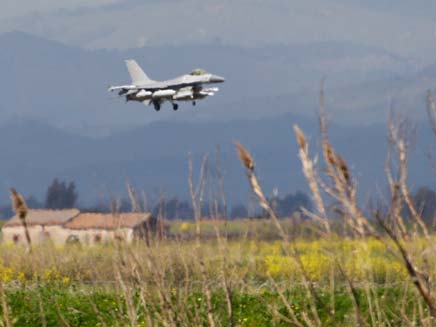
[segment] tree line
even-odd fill
[[[63,181],[55,178],[47,189],[44,201],[42,202],[32,196],[28,197],[26,201],[29,207],[35,209],[64,209],[77,207],[79,195],[75,183]],[[174,197],[167,199],[163,199],[150,208],[141,208],[144,210],[150,211],[156,216],[162,216],[168,219],[174,219],[189,220],[194,218],[194,210],[190,202]],[[219,218],[228,217],[233,219],[250,217],[253,218],[260,218],[266,216],[261,210],[251,210],[242,204],[236,204],[228,210],[221,205],[204,202],[202,205],[202,216]],[[277,197],[269,199],[273,202],[278,214],[282,217],[289,217],[302,206],[309,208],[311,204],[308,196],[302,192],[298,192],[294,194],[289,194],[282,198]],[[91,207],[83,208],[79,208],[85,211],[107,213],[112,211],[113,207],[104,202],[103,204],[97,204]],[[117,206],[118,212],[131,212],[132,208],[131,201],[127,199],[122,199]],[[3,219],[9,218],[13,214],[9,204],[0,208],[0,214]]]
[[[43,203],[33,196],[28,197],[26,201],[29,207],[35,209],[64,209],[77,207],[79,195],[75,183],[71,182],[61,181],[56,177],[48,187],[46,193]],[[143,210],[150,211],[156,216],[161,216],[171,220],[173,219],[188,220],[193,219],[194,215],[194,211],[191,202],[174,197],[167,199],[162,199],[150,208],[142,208]],[[227,217],[232,219],[243,218],[262,218],[267,215],[258,208],[249,208],[243,204],[236,204],[229,209],[224,208],[220,205],[204,202],[202,205],[202,216],[207,217],[222,218]],[[292,194],[288,194],[282,197],[275,196],[268,199],[279,217],[289,217],[300,210],[303,207],[310,210],[312,205],[310,198],[303,192],[299,191]],[[419,209],[424,220],[428,225],[436,225],[436,192],[428,187],[424,186],[418,189],[413,195],[413,200],[417,208]],[[79,208],[85,211],[107,213],[113,210],[110,204],[98,204],[94,206],[86,208]],[[122,199],[119,203],[117,210],[121,212],[132,212],[131,200],[126,199]],[[11,206],[9,205],[0,206],[0,219],[9,219],[13,214]],[[407,208],[403,208],[403,215],[408,216]]]

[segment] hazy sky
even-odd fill
[[[431,0],[288,0],[127,0],[1,0],[0,23],[0,32],[15,30],[21,30],[67,43],[89,48],[131,48],[145,45],[217,42],[252,46],[268,44],[322,41],[348,41],[381,47],[403,56],[413,57],[431,62],[436,52],[436,1]]]

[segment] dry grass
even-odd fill
[[[4,326],[24,325],[26,314],[19,310],[16,299],[30,293],[37,303],[34,314],[39,317],[38,325],[53,325],[153,326],[435,326],[436,300],[433,282],[436,277],[436,253],[435,238],[424,222],[411,198],[407,177],[407,155],[411,143],[405,122],[392,120],[388,126],[389,149],[386,166],[387,180],[391,191],[388,209],[363,210],[357,200],[358,185],[352,175],[347,162],[329,140],[327,123],[324,112],[324,91],[320,90],[320,123],[323,163],[318,163],[309,154],[309,142],[300,127],[294,126],[303,173],[309,186],[315,206],[313,212],[301,207],[305,220],[299,218],[280,220],[266,197],[258,178],[254,158],[244,146],[236,142],[236,149],[257,202],[265,211],[268,219],[260,221],[204,221],[201,212],[206,192],[215,193],[215,209],[225,205],[225,195],[218,196],[223,183],[221,174],[215,181],[208,175],[210,160],[207,154],[200,165],[198,180],[194,181],[193,161],[189,160],[189,187],[195,214],[195,222],[174,222],[171,227],[173,238],[155,238],[146,243],[126,244],[122,242],[84,249],[79,245],[59,247],[50,244],[34,247],[31,256],[20,248],[4,245],[0,249],[0,275],[1,319]],[[76,309],[79,315],[89,309],[92,313],[79,323],[69,316],[75,297],[80,298],[78,305],[86,302],[86,308]],[[15,210],[25,223],[27,211],[24,200],[17,192],[11,191]],[[427,96],[429,119],[435,127],[435,107],[431,93]],[[129,188],[129,195],[136,212],[140,212],[142,207],[133,188]],[[101,301],[96,299],[97,294],[110,299],[110,308]],[[63,310],[62,297],[69,298]],[[406,218],[404,207],[411,216]]]
[[[344,276],[352,281],[356,299],[361,305],[361,319],[370,320],[370,313],[366,305],[371,301],[380,307],[373,314],[382,316],[380,322],[388,322],[392,311],[413,321],[413,309],[417,312],[421,302],[412,288],[406,270],[399,259],[386,252],[384,243],[374,239],[348,240],[338,238],[313,241],[296,239],[285,249],[282,241],[261,241],[242,239],[221,245],[216,241],[202,242],[202,263],[198,259],[195,243],[190,241],[179,242],[173,241],[157,242],[148,247],[142,244],[128,246],[121,248],[108,244],[84,250],[77,246],[60,248],[50,245],[34,247],[31,258],[22,260],[26,254],[24,249],[4,245],[0,250],[0,281],[5,286],[7,295],[18,291],[29,292],[42,286],[47,290],[61,288],[73,293],[84,293],[87,301],[93,301],[93,294],[101,291],[119,294],[119,304],[128,317],[129,325],[138,325],[144,319],[144,310],[150,310],[148,320],[158,324],[190,326],[196,320],[198,325],[209,325],[211,317],[217,325],[230,325],[230,321],[234,320],[234,325],[241,325],[236,317],[242,310],[238,305],[241,298],[249,297],[266,305],[262,314],[283,322],[290,319],[297,325],[323,325],[337,321],[336,327],[352,312],[346,303],[353,298],[353,294],[345,292],[348,282]],[[411,253],[417,256],[426,249],[426,239],[421,239]],[[208,318],[210,310],[203,281],[207,281],[213,315]],[[430,316],[425,309],[416,317],[425,320]],[[331,283],[335,285],[334,296],[328,295]],[[341,267],[332,259],[332,251],[341,262]],[[310,280],[312,289],[308,294],[305,284]],[[101,316],[105,315],[99,303],[95,303]],[[203,300],[192,303],[193,294]],[[11,311],[10,319],[14,319],[17,309]],[[435,271],[434,262],[430,262],[429,270]],[[392,301],[404,306],[393,307]],[[306,275],[306,282],[302,277],[302,268]],[[368,294],[363,294],[365,287],[369,288]],[[120,312],[118,319],[125,319]],[[425,264],[420,259],[417,264]],[[226,296],[225,287],[229,290]],[[403,319],[398,317],[397,323]]]

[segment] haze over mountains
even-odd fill
[[[267,119],[224,122],[154,122],[146,126],[123,132],[102,139],[98,139],[74,135],[39,122],[25,121],[12,123],[0,129],[0,152],[2,156],[0,163],[0,199],[7,201],[7,189],[12,185],[42,199],[49,183],[54,177],[75,181],[78,187],[82,204],[91,205],[102,199],[107,201],[110,196],[126,196],[125,187],[127,181],[139,189],[146,191],[151,200],[156,201],[162,192],[168,197],[177,196],[188,199],[188,154],[192,152],[195,172],[197,176],[203,155],[209,153],[211,162],[214,163],[215,145],[220,145],[226,192],[230,203],[242,202],[248,203],[250,193],[244,172],[237,158],[232,140],[240,140],[254,154],[259,175],[266,191],[270,194],[277,187],[281,195],[307,189],[297,155],[298,151],[291,125],[297,122],[310,137],[310,150],[313,155],[319,152],[317,121],[288,114]],[[363,201],[371,197],[382,197],[385,190],[384,164],[386,155],[385,128],[382,124],[362,127],[345,127],[332,124],[330,128],[331,139],[336,148],[346,159],[359,183],[359,198]],[[435,186],[429,176],[433,176],[427,154],[434,149],[434,138],[428,125],[421,123],[417,129],[417,145],[412,152],[410,163],[410,178],[412,189],[422,185]]]
[[[193,120],[232,119],[275,115],[287,112],[312,116],[317,109],[319,80],[326,77],[330,112],[339,114],[334,116],[335,120],[355,123],[380,121],[385,119],[391,96],[398,100],[398,104],[412,102],[408,109],[423,112],[416,105],[416,98],[420,98],[435,80],[419,72],[419,65],[380,49],[347,43],[319,43],[302,45],[247,48],[217,45],[168,46],[143,48],[123,51],[113,50],[100,50],[90,51],[64,45],[25,34],[16,32],[0,35],[0,69],[2,76],[0,87],[4,95],[0,104],[0,118],[23,117],[41,119],[53,125],[82,133],[97,135],[116,129],[132,128],[154,120],[170,119]],[[156,113],[140,104],[124,105],[121,99],[107,92],[107,85],[129,82],[129,78],[123,61],[127,58],[135,58],[153,79],[171,78],[201,67],[226,77],[228,82],[220,86],[222,90],[217,96],[202,102],[197,110],[186,104],[176,113],[166,110]]]
[[[216,43],[241,46],[262,46],[274,44],[286,44],[323,42],[354,42],[381,47],[399,55],[433,61],[436,49],[435,34],[436,23],[433,14],[436,9],[436,3],[432,0],[411,1],[407,0],[311,0],[299,1],[277,0],[240,0],[236,2],[228,0],[189,0],[167,1],[119,0],[68,1],[45,0],[20,2],[4,1],[0,15],[0,33],[15,30],[20,30],[85,48],[111,48],[124,49],[148,45],[153,46]]]
[[[13,185],[42,199],[47,186],[55,176],[76,181],[81,199],[84,203],[94,202],[102,194],[122,194],[126,181],[155,195],[162,191],[183,197],[187,195],[187,153],[192,152],[198,169],[200,159],[206,152],[213,153],[217,144],[221,146],[227,194],[235,202],[248,200],[249,192],[244,175],[233,149],[232,141],[238,139],[252,151],[259,166],[259,173],[268,192],[277,186],[281,194],[305,188],[291,125],[299,122],[312,140],[312,153],[316,152],[318,89],[320,78],[327,77],[328,110],[335,124],[331,129],[333,141],[362,182],[362,199],[374,185],[384,186],[383,169],[385,154],[385,121],[391,99],[397,109],[405,111],[418,121],[425,116],[424,96],[426,90],[436,84],[436,67],[423,68],[418,61],[403,58],[378,48],[348,43],[317,43],[282,46],[242,47],[219,45],[158,46],[127,50],[84,50],[19,32],[0,35],[0,87],[2,95],[0,103],[0,150],[3,155],[0,165],[0,202],[7,201],[7,188]],[[123,60],[127,58],[135,58],[153,79],[165,79],[201,67],[226,77],[227,81],[216,96],[201,102],[195,108],[185,103],[177,113],[166,106],[158,113],[139,104],[124,104],[122,99],[107,93],[107,85],[129,82]],[[418,130],[418,146],[411,164],[412,185],[428,184],[430,169],[425,153],[432,150],[432,137],[426,122],[420,122]]]

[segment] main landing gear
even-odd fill
[[[160,111],[161,106],[159,102],[155,101],[154,103],[153,101],[154,108],[156,111]]]
[[[177,111],[179,107],[177,103],[173,103],[173,110],[176,111]]]
[[[196,101],[193,101],[192,104],[194,106],[196,106]]]

